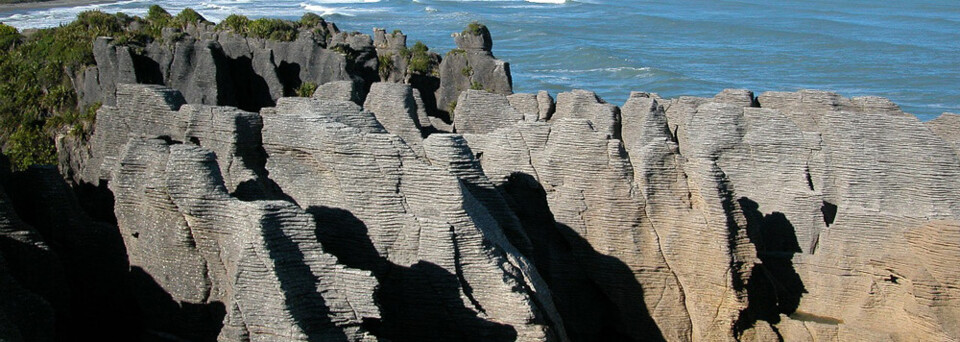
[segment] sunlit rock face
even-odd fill
[[[752,93],[746,90],[724,90],[713,98],[666,98],[636,91],[619,107],[584,89],[556,94],[511,94],[509,67],[493,58],[488,31],[455,34],[458,47],[439,64],[439,88],[424,88],[405,70],[369,77],[371,56],[405,51],[405,35],[376,30],[373,41],[361,34],[335,34],[322,40],[254,44],[240,36],[199,34],[172,47],[148,47],[146,55],[193,61],[180,77],[176,61],[152,83],[129,51],[104,39],[95,43],[101,83],[89,92],[107,96],[89,140],[65,135],[57,139],[63,177],[51,167],[3,176],[0,202],[0,340],[54,341],[71,329],[89,334],[96,320],[83,318],[91,306],[134,328],[117,332],[118,338],[147,336],[204,341],[776,341],[946,341],[960,339],[960,188],[960,121],[954,113],[923,123],[882,98],[848,98],[822,91]],[[265,81],[257,96],[226,104],[220,100],[240,88],[198,80],[220,78],[218,58],[250,57],[251,69]],[[323,70],[299,69],[299,78],[320,84],[312,97],[289,97],[277,63],[303,57]],[[341,69],[326,47],[335,43],[363,52]]]

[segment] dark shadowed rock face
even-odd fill
[[[173,44],[136,50],[97,40],[97,68],[86,71],[100,82],[81,82],[85,94],[106,96],[90,140],[60,136],[61,170],[73,189],[50,167],[0,177],[0,340],[49,341],[91,336],[116,340],[266,341],[686,341],[955,340],[960,338],[960,196],[960,121],[953,113],[923,124],[883,98],[852,98],[816,91],[754,93],[728,89],[711,98],[665,98],[635,91],[623,106],[610,105],[589,91],[510,95],[508,69],[497,69],[486,28],[454,35],[460,49],[444,59],[436,94],[392,72],[372,77],[384,55],[402,51],[407,38],[400,33],[334,33],[321,42],[308,34],[293,42],[271,42],[197,29]],[[285,97],[296,80],[322,83],[312,97]],[[451,123],[436,117],[430,94],[438,101],[457,99]],[[478,90],[455,86],[480,80],[503,80],[505,88]],[[466,74],[454,69],[491,64]],[[336,45],[349,56],[325,48]]]
[[[319,35],[316,30],[304,28],[295,41],[274,41],[243,36],[227,31],[216,31],[210,26],[190,27],[187,31],[175,35],[171,33],[139,50],[117,45],[109,38],[98,38],[94,45],[94,53],[98,69],[84,73],[82,98],[86,102],[100,101],[108,105],[116,104],[116,83],[164,84],[180,91],[190,104],[227,105],[256,112],[263,107],[274,106],[277,99],[284,96],[294,96],[303,83],[322,84],[337,81],[352,81],[364,88],[377,79],[376,70],[376,54],[369,36],[334,31],[330,36]]]

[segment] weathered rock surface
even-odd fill
[[[646,296],[648,288],[656,292],[653,303],[634,302],[646,307],[666,340],[772,339],[798,340],[839,339],[905,339],[905,330],[935,340],[956,338],[955,307],[945,310],[932,302],[944,299],[898,286],[908,280],[954,288],[951,272],[940,270],[940,260],[927,263],[910,256],[918,248],[927,250],[933,242],[904,242],[918,237],[915,232],[941,228],[941,233],[924,236],[948,247],[939,258],[954,260],[956,224],[956,195],[957,159],[953,147],[941,138],[957,135],[949,115],[930,124],[936,135],[883,99],[867,98],[845,99],[834,94],[815,92],[762,94],[759,109],[748,91],[725,91],[713,99],[683,98],[669,102],[644,92],[634,94],[621,111],[602,108],[593,94],[582,92],[559,94],[556,114],[546,125],[520,123],[485,134],[465,136],[476,153],[482,154],[483,170],[493,181],[510,182],[519,174],[530,174],[541,184],[558,226],[571,226],[592,246],[612,246],[600,251],[626,263]],[[627,164],[619,181],[576,189],[570,203],[564,196],[565,189],[603,180],[603,173],[589,170]],[[553,284],[546,275],[572,337],[579,321],[563,310],[563,285]],[[552,144],[571,144],[561,162],[570,164],[554,169],[549,157]],[[593,224],[589,209],[613,205]],[[622,147],[601,148],[604,141],[622,135]],[[623,286],[623,282],[589,279],[601,288]],[[619,228],[611,220],[625,217],[633,229]],[[893,314],[905,301],[911,303],[911,313]],[[626,256],[623,251],[659,251],[650,255]],[[605,189],[599,200],[588,195],[593,188]],[[624,207],[640,209],[640,214],[617,213]],[[589,179],[555,180],[587,173]],[[867,292],[850,292],[857,286],[875,289]],[[633,231],[636,237],[619,240],[625,232]],[[616,184],[633,189],[618,193]],[[892,251],[878,254],[877,245]],[[939,274],[935,281],[923,274]],[[573,130],[576,120],[584,129]]]
[[[756,98],[749,91],[727,90],[713,98],[663,99],[654,94],[634,93],[621,109],[584,90],[558,94],[554,111],[548,95],[505,95],[473,90],[461,93],[453,123],[457,134],[434,134],[416,89],[404,84],[374,83],[362,107],[353,102],[353,87],[344,82],[313,98],[282,98],[259,114],[229,108],[187,104],[173,89],[144,85],[117,85],[117,105],[102,107],[87,157],[75,159],[85,183],[108,182],[117,202],[114,209],[132,267],[153,282],[167,301],[196,304],[192,311],[156,310],[155,325],[174,335],[253,341],[274,333],[287,339],[496,340],[874,340],[950,340],[959,336],[958,277],[953,267],[960,259],[957,186],[960,168],[955,139],[960,129],[951,115],[923,124],[880,98],[843,98],[826,92],[766,93]]]
[[[561,323],[556,316],[549,293],[533,266],[510,244],[498,219],[447,169],[421,160],[401,136],[339,122],[329,113],[296,110],[281,100],[275,112],[264,113],[264,146],[269,156],[267,167],[271,176],[289,196],[315,216],[318,222],[337,222],[328,228],[317,229],[324,247],[350,266],[373,271],[382,285],[377,295],[384,319],[372,330],[391,340],[565,340]],[[409,120],[413,113],[400,111],[401,116]],[[349,115],[364,115],[359,111]]]
[[[138,266],[177,302],[224,309],[217,318],[214,312],[200,312],[193,324],[222,325],[221,331],[211,331],[222,340],[271,341],[348,340],[352,341],[374,339],[360,326],[364,319],[376,319],[380,315],[371,295],[377,284],[369,272],[347,268],[337,262],[336,258],[324,252],[315,234],[317,226],[310,215],[292,203],[283,201],[261,201],[245,202],[228,195],[214,152],[189,144],[170,144],[160,139],[145,140],[133,138],[127,144],[112,177],[112,189],[117,196],[116,213],[133,268]],[[223,322],[202,322],[218,318]]]
[[[437,109],[448,113],[452,115],[458,105],[457,101],[463,91],[471,89],[478,90],[483,90],[494,93],[508,95],[512,93],[512,79],[510,73],[509,63],[496,59],[492,53],[492,41],[489,30],[484,26],[480,25],[477,32],[465,32],[452,34],[458,48],[447,53],[440,65],[440,83],[436,93],[437,103]]]
[[[952,113],[943,113],[941,116],[935,119],[924,123],[930,130],[946,142],[952,145],[959,155],[960,153],[960,115]]]
[[[454,113],[453,128],[457,133],[489,133],[500,127],[509,126],[524,120],[526,115],[517,110],[506,96],[479,90],[468,90],[461,93],[457,101],[464,104],[458,107]],[[529,109],[522,105],[521,109]]]
[[[371,88],[363,108],[373,113],[377,120],[383,125],[387,132],[397,135],[419,155],[423,155],[421,144],[424,136],[429,133],[432,127],[427,116],[426,110],[418,92],[409,85],[394,83],[374,83]]]
[[[50,340],[92,320],[57,320],[81,315],[92,304],[60,295],[66,288],[99,298],[128,289],[139,311],[126,321],[141,326],[124,337],[224,341],[314,340],[471,341],[915,341],[951,341],[960,338],[960,132],[960,118],[951,113],[924,124],[881,97],[848,98],[822,91],[754,93],[730,88],[711,98],[667,98],[635,91],[623,106],[612,105],[584,89],[558,94],[510,94],[508,69],[490,55],[489,30],[479,29],[454,36],[459,48],[442,61],[440,87],[427,92],[406,73],[367,76],[387,54],[405,50],[406,36],[375,29],[374,36],[333,32],[323,42],[308,34],[291,43],[266,42],[195,28],[172,49],[138,51],[98,40],[97,82],[82,81],[84,93],[114,97],[100,109],[91,139],[60,137],[61,169],[79,195],[98,200],[77,202],[52,168],[7,178],[0,212],[0,340]],[[256,97],[217,82],[234,71],[217,63],[246,63],[263,84]],[[289,75],[322,83],[313,97],[286,97]],[[256,111],[210,105],[241,94]],[[355,58],[344,68],[325,46],[335,47]],[[106,287],[96,281],[72,284],[87,273],[120,284]],[[456,100],[451,122],[435,114]],[[162,60],[156,74],[143,65]],[[127,83],[163,83],[172,87]]]
[[[294,41],[274,41],[243,36],[227,31],[217,31],[208,26],[190,26],[186,32],[178,33],[165,31],[164,38],[139,49],[114,44],[111,38],[98,38],[94,45],[94,54],[98,67],[83,74],[83,101],[89,103],[100,101],[108,106],[116,103],[116,84],[131,83],[164,84],[181,92],[190,104],[227,105],[254,111],[273,105],[278,98],[295,94],[300,85],[307,82],[319,84],[336,81],[351,81],[366,86],[377,79],[377,67],[376,54],[369,36],[340,32],[331,24],[325,24],[321,29],[304,28]]]

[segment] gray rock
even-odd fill
[[[304,29],[295,41],[273,41],[243,36],[230,32],[219,32],[208,26],[200,27],[193,26],[184,32],[167,32],[166,38],[150,43],[140,53],[123,46],[116,46],[110,38],[99,38],[95,44],[94,53],[97,64],[97,73],[83,73],[81,99],[83,103],[103,102],[108,105],[115,105],[116,83],[164,84],[180,91],[190,104],[227,105],[253,110],[274,105],[279,97],[293,95],[304,82],[320,84],[336,81],[351,81],[367,85],[376,79],[376,54],[369,36],[341,33],[333,25],[329,45],[324,34]],[[351,52],[346,54],[327,49],[339,44]]]
[[[731,104],[744,107],[756,107],[756,105],[753,92],[743,89],[724,89],[723,91],[714,96],[713,101]]]
[[[133,137],[127,145],[120,168],[114,172],[111,188],[117,196],[117,219],[130,255],[131,265],[140,267],[179,302],[198,304],[221,301],[229,311],[224,319],[221,337],[243,336],[254,341],[280,337],[285,340],[304,341],[319,339],[371,340],[372,336],[359,326],[363,319],[375,319],[380,316],[372,297],[376,282],[369,272],[344,268],[333,256],[324,253],[315,235],[316,224],[310,215],[292,203],[279,201],[243,202],[229,195],[220,175],[215,153],[197,146],[180,144],[170,145],[162,140],[140,140]]]
[[[553,99],[548,92],[544,91],[540,91],[537,95],[537,100],[538,104],[539,114],[538,120],[543,121],[549,120],[551,116],[555,110],[555,104]]]
[[[261,120],[259,114],[241,111],[234,108],[197,105],[185,105],[182,97],[176,90],[160,86],[119,84],[118,88],[117,107],[105,106],[99,110],[96,128],[91,139],[91,155],[79,172],[86,183],[98,184],[100,180],[110,180],[125,142],[132,137],[165,139],[172,142],[190,143],[210,148],[218,153],[227,186],[232,193],[245,198],[252,196],[271,196],[271,189],[263,173],[262,165],[266,162],[261,149],[260,134]]]
[[[97,69],[98,73],[95,79],[93,74],[84,74],[85,79],[84,82],[86,88],[86,82],[96,82],[100,85],[98,90],[88,91],[83,93],[89,97],[80,101],[88,103],[101,102],[106,105],[116,105],[116,84],[121,83],[136,83],[137,79],[133,60],[129,48],[116,46],[112,43],[114,39],[107,37],[99,37],[94,41],[93,50],[94,57],[97,62]],[[90,96],[99,96],[101,98],[89,99]]]
[[[506,96],[479,90],[468,90],[460,94],[454,116],[453,129],[460,133],[489,133],[501,127],[509,126],[524,119],[524,115],[519,112],[511,105]]]
[[[387,34],[385,29],[375,27],[374,32],[373,44],[377,50],[385,50],[396,51],[407,47],[406,46],[407,36],[399,32]]]
[[[481,24],[472,23],[468,29],[460,33],[454,33],[450,36],[454,38],[457,48],[470,51],[472,50],[487,51],[491,51],[493,44],[490,32],[486,26]],[[473,27],[477,28],[476,32],[468,32]]]
[[[573,90],[572,92],[558,93],[555,113],[551,116],[551,120],[556,121],[563,118],[568,118],[585,119],[588,124],[595,127],[599,131],[606,132],[610,138],[616,139],[620,138],[620,109],[614,105],[608,104],[598,97],[593,92],[581,90]]]
[[[512,79],[510,74],[509,63],[496,59],[490,51],[492,46],[489,32],[484,26],[481,35],[475,35],[467,32],[452,34],[459,48],[449,52],[440,64],[440,85],[436,93],[438,110],[447,112],[452,115],[461,92],[470,89],[480,89],[499,94],[508,95],[512,93]]]
[[[448,340],[457,336],[483,336],[487,340],[545,340],[564,339],[561,323],[550,319],[553,309],[548,290],[541,287],[536,271],[511,245],[498,221],[474,194],[465,189],[458,178],[442,167],[431,165],[420,159],[401,138],[393,134],[368,132],[324,119],[314,112],[303,112],[298,115],[265,115],[263,134],[270,175],[296,202],[315,215],[317,222],[339,222],[319,232],[324,246],[347,265],[373,271],[381,281],[379,303],[383,317],[381,337],[393,339]]]
[[[946,142],[952,145],[955,151],[960,155],[960,115],[946,112],[935,119],[924,123],[933,133],[937,135]]]
[[[352,81],[335,81],[321,84],[314,93],[312,97],[316,99],[338,101],[349,101],[361,105],[360,99],[361,95],[356,83]]]
[[[421,143],[425,135],[425,126],[430,126],[428,121],[424,126],[420,120],[426,118],[421,99],[418,103],[414,96],[414,89],[408,85],[393,83],[378,82],[373,84],[364,104],[364,108],[373,113],[388,132],[398,136],[419,155],[423,155]]]
[[[539,104],[537,100],[537,96],[533,94],[514,94],[507,96],[507,98],[511,106],[523,115],[523,119],[529,121],[537,121],[539,118]]]

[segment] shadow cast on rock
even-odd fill
[[[622,260],[597,252],[588,241],[570,227],[556,222],[547,202],[546,191],[532,175],[518,172],[510,175],[505,183],[498,187],[517,216],[533,245],[534,254],[529,256],[552,291],[554,302],[564,321],[568,336],[574,341],[664,341],[662,333],[648,311],[643,295],[644,291],[632,270]]]
[[[61,270],[62,281],[48,281],[46,286],[57,286],[56,298],[47,296],[58,310],[56,319],[58,337],[63,340],[94,338],[105,340],[129,340],[140,334],[139,327],[140,310],[129,287],[127,254],[113,215],[113,195],[102,182],[98,188],[86,183],[72,190],[54,167],[32,167],[26,170],[12,174],[7,180],[6,188],[19,217],[26,223],[35,228],[57,258],[55,267]],[[39,274],[49,271],[36,260],[30,264],[30,274]],[[93,211],[97,216],[89,215]]]
[[[461,295],[461,288],[467,286],[458,276],[435,264],[421,260],[409,267],[395,264],[380,255],[370,239],[367,226],[347,210],[327,207],[310,206],[306,211],[313,215],[317,223],[317,235],[325,251],[336,256],[341,263],[349,267],[372,271],[380,284],[375,297],[381,311],[381,320],[364,321],[364,326],[376,336],[394,341],[515,341],[517,337],[516,329],[511,326],[485,320],[477,316],[478,312],[466,306]]]
[[[134,266],[130,268],[129,281],[136,294],[136,299],[142,311],[141,329],[142,333],[140,339],[144,341],[163,341],[178,340],[201,341],[216,341],[226,312],[224,304],[220,302],[214,302],[202,304],[179,302],[173,299],[171,295],[157,283],[155,279],[139,267]]]
[[[794,226],[783,213],[775,212],[765,215],[759,209],[759,204],[745,196],[737,200],[747,221],[747,236],[755,246],[760,263],[755,264],[745,285],[748,297],[748,307],[741,312],[735,325],[736,333],[739,334],[750,328],[758,321],[765,321],[771,324],[772,329],[779,334],[775,326],[780,321],[780,314],[789,315],[795,312],[806,289],[792,262],[793,256],[801,251]]]
[[[347,336],[343,331],[335,327],[330,317],[331,310],[326,304],[325,300],[315,286],[304,286],[304,284],[317,284],[319,281],[305,260],[305,256],[295,241],[282,230],[280,218],[273,216],[267,216],[260,221],[263,225],[262,232],[270,258],[274,263],[274,268],[286,301],[286,306],[294,320],[307,335],[309,341],[347,341]]]

